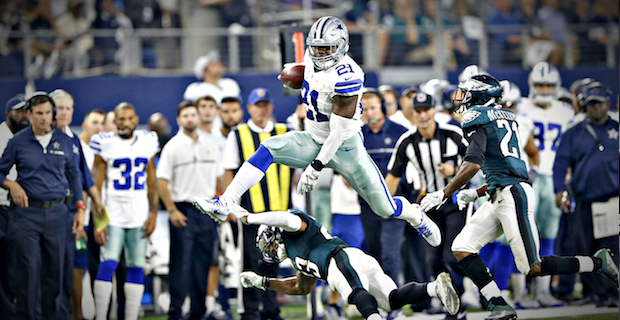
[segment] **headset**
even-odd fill
[[[44,97],[48,99],[46,100],[51,103],[52,107],[53,119],[54,122],[56,119],[56,106],[54,100],[44,91],[35,91],[32,96],[27,100],[25,105],[26,111],[32,111],[32,107],[33,107],[32,103],[34,98],[40,97]]]
[[[376,88],[370,87],[365,87],[363,90],[362,94],[369,93],[373,94],[379,98],[381,103],[381,109],[383,113],[384,117],[388,118],[387,117],[387,105],[383,96]]]

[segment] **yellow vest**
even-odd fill
[[[291,169],[287,166],[273,163],[269,167],[260,183],[253,186],[248,190],[251,206],[251,211],[257,213],[268,211],[284,211],[289,209],[290,197]],[[247,124],[242,124],[237,126],[237,137],[243,160],[246,161],[253,155],[261,143],[266,139],[272,136],[287,133],[287,128],[285,124],[275,124],[274,128],[271,132],[257,133],[252,131]]]

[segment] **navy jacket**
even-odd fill
[[[619,123],[610,118],[604,125],[591,125],[604,149],[600,151],[595,139],[586,129],[586,121],[582,121],[571,128],[564,133],[558,146],[553,171],[554,189],[556,193],[566,190],[565,181],[567,169],[571,168],[572,173],[570,182],[571,196],[583,202],[603,202],[618,196],[619,184],[619,174],[618,135]]]
[[[10,140],[0,160],[0,185],[6,180],[6,175],[15,163],[19,177],[16,180],[25,191],[29,199],[46,201],[65,197],[69,188],[74,192],[74,200],[83,200],[81,174],[77,165],[75,155],[74,142],[60,130],[54,129],[50,142],[45,151],[36,139],[31,125],[18,133]]]
[[[94,185],[94,181],[91,173],[88,167],[79,138],[74,132],[73,137],[69,137],[73,142],[74,146],[76,147],[79,152],[76,154],[74,154],[81,174],[82,188],[85,191]],[[69,208],[69,212],[77,212],[77,207],[74,201]]]
[[[384,124],[378,132],[374,133],[367,124],[362,127],[362,132],[365,139],[364,144],[370,157],[373,159],[384,177],[387,175],[387,166],[395,147],[396,143],[401,135],[408,131],[405,127],[393,122],[386,118]]]

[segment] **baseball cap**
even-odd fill
[[[435,106],[432,96],[426,93],[421,92],[416,94],[412,97],[413,101],[413,107],[414,109],[418,107],[426,107],[430,108]]]
[[[413,86],[408,87],[403,90],[401,94],[401,96],[405,96],[412,92],[414,92],[416,93],[420,91],[420,88],[417,86],[413,85]]]
[[[17,94],[17,95],[8,100],[7,104],[6,102],[5,113],[11,112],[9,111],[14,110],[15,110],[23,108],[26,104],[26,100],[24,94]]]
[[[270,103],[274,103],[272,101],[268,90],[264,88],[254,88],[256,89],[252,90],[248,98],[248,104],[255,104],[259,102],[260,101],[266,101]]]
[[[582,89],[583,99],[583,105],[587,105],[589,102],[594,101],[605,102],[609,101],[612,93],[610,88],[606,85],[602,83],[598,82],[593,82]]]
[[[194,67],[194,73],[195,77],[199,80],[202,80],[202,75],[205,69],[212,60],[218,60],[219,62],[220,55],[219,57],[219,52],[216,50],[211,50],[208,54],[200,57],[196,60]]]

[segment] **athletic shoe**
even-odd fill
[[[545,308],[550,307],[557,307],[564,306],[567,304],[563,301],[559,300],[554,297],[549,293],[540,293],[542,294],[537,294],[536,300],[540,305],[540,306]]]
[[[519,294],[517,298],[514,299],[514,304],[516,309],[533,309],[541,307],[541,303],[540,302],[535,300],[530,297],[527,291],[525,291],[520,294]]]
[[[403,312],[402,309],[398,309],[387,313],[387,316],[384,318],[387,320],[402,320],[406,319],[406,317]]]
[[[435,281],[436,285],[435,292],[438,298],[439,298],[449,314],[454,316],[459,311],[460,305],[460,301],[457,293],[454,287],[452,280],[450,276],[447,272],[441,272],[437,277]]]
[[[438,226],[422,211],[421,212],[422,218],[420,223],[416,225],[412,223],[412,225],[418,232],[431,246],[436,247],[440,245],[442,241],[441,232]]]
[[[495,298],[491,299],[488,303],[488,309],[492,312],[489,316],[484,319],[486,320],[517,320],[517,314],[515,310],[507,304],[503,298],[499,297],[500,298]]]
[[[192,204],[204,214],[208,215],[217,222],[221,222],[225,221],[228,217],[229,211],[228,213],[227,203],[224,198],[219,197],[215,199],[211,200],[207,200],[197,197],[193,197]]]
[[[347,319],[343,314],[341,307],[337,305],[328,305],[326,309],[325,310],[325,314],[328,320],[345,320]]]
[[[619,285],[619,278],[618,268],[615,264],[613,260],[611,250],[607,248],[600,248],[593,256],[601,259],[602,263],[602,267],[595,271],[615,284],[617,289]]]

